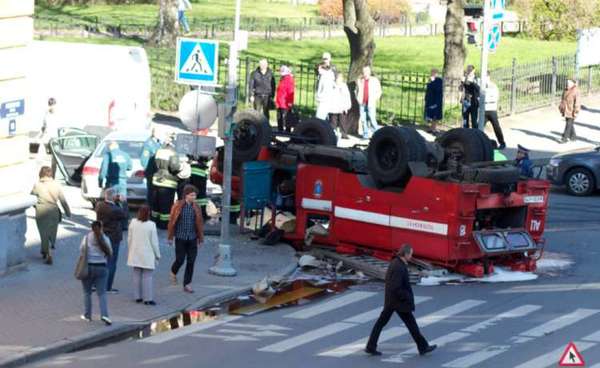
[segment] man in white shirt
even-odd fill
[[[498,149],[502,150],[506,148],[506,146],[502,130],[500,126],[497,113],[499,96],[499,92],[498,88],[488,75],[487,84],[485,90],[485,124],[490,121],[493,127],[495,135],[497,139],[498,143]]]

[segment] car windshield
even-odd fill
[[[144,142],[140,141],[121,141],[117,140],[116,142],[118,143],[120,149],[127,153],[133,159],[139,159],[142,153]],[[101,148],[97,151],[95,157],[102,157],[106,151],[107,147],[107,141],[102,142]]]

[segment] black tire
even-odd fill
[[[482,168],[476,169],[475,176],[475,181],[479,183],[500,184],[510,184],[517,183],[520,178],[520,169],[515,167],[496,167]]]
[[[254,110],[245,110],[236,113],[234,116],[235,127],[233,133],[234,138],[233,145],[233,158],[234,162],[239,163],[256,160],[262,147],[268,145],[271,140],[272,131],[268,121],[262,114]]]
[[[594,192],[596,184],[596,180],[592,172],[587,169],[583,168],[574,168],[569,170],[565,176],[565,180],[566,188],[569,194],[576,196],[586,196],[590,195]]]
[[[405,129],[397,127],[386,126],[376,131],[369,143],[367,159],[370,173],[374,180],[383,186],[390,185],[404,185],[408,179],[409,175],[408,163],[411,159],[411,147],[410,142],[412,135]]]
[[[293,134],[301,137],[291,139],[292,143],[310,143],[319,145],[336,146],[337,144],[337,138],[334,131],[328,122],[317,118],[307,118],[301,120],[298,125],[293,129]]]
[[[482,141],[476,130],[465,128],[456,128],[448,131],[439,138],[439,143],[447,152],[452,151],[459,151],[462,157],[461,162],[466,163],[478,162],[485,161],[486,156],[484,147],[482,147]]]
[[[480,140],[482,147],[483,151],[484,161],[493,161],[494,155],[494,149],[492,144],[489,138],[486,133],[478,129],[474,129],[475,132],[478,136]]]

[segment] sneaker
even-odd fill
[[[117,289],[113,289],[115,288],[105,291],[109,294],[118,294],[119,292],[119,290]]]
[[[141,299],[136,299],[135,302],[138,303],[142,303],[143,301],[143,299],[139,298]]]
[[[364,352],[365,351],[368,354],[374,356],[381,356],[382,354],[381,352],[375,349],[365,348]]]
[[[89,317],[85,315],[82,314],[80,317],[80,319],[86,321],[86,322],[90,322],[92,321],[91,317]]]
[[[437,345],[435,343],[434,345],[430,345],[424,350],[419,352],[420,355],[424,355],[433,351],[437,348]]]
[[[188,285],[187,285],[183,287],[183,291],[189,293],[194,293],[194,290]]]
[[[101,319],[104,323],[108,326],[112,325],[112,321],[106,316],[102,316]]]
[[[156,302],[151,300],[152,301],[145,301],[144,304],[146,305],[155,306],[156,304]]]
[[[506,148],[506,144],[502,143],[504,144],[500,144],[498,147],[499,150],[504,150]]]

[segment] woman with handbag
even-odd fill
[[[150,220],[150,208],[146,205],[142,205],[138,211],[137,218],[132,220],[129,226],[128,235],[128,246],[129,250],[127,266],[133,267],[134,293],[135,301],[138,303],[144,302],[145,305],[155,305],[153,297],[153,272],[158,261],[161,257],[160,252],[156,224]]]
[[[92,289],[95,285],[99,301],[101,316],[101,320],[107,325],[111,325],[113,321],[109,320],[106,293],[108,274],[107,260],[112,254],[112,249],[109,238],[102,232],[102,223],[98,221],[94,221],[91,226],[92,231],[85,235],[81,243],[80,250],[80,256],[74,276],[82,282],[84,294],[84,304],[85,310],[81,318],[86,321],[92,321],[92,312],[91,299]]]
[[[50,250],[55,248],[58,226],[62,217],[58,202],[60,202],[67,217],[71,217],[71,211],[62,191],[61,186],[53,180],[52,169],[47,166],[43,166],[39,172],[39,181],[34,186],[31,194],[37,197],[35,217],[41,240],[41,253],[47,264],[51,265],[53,261]]]

